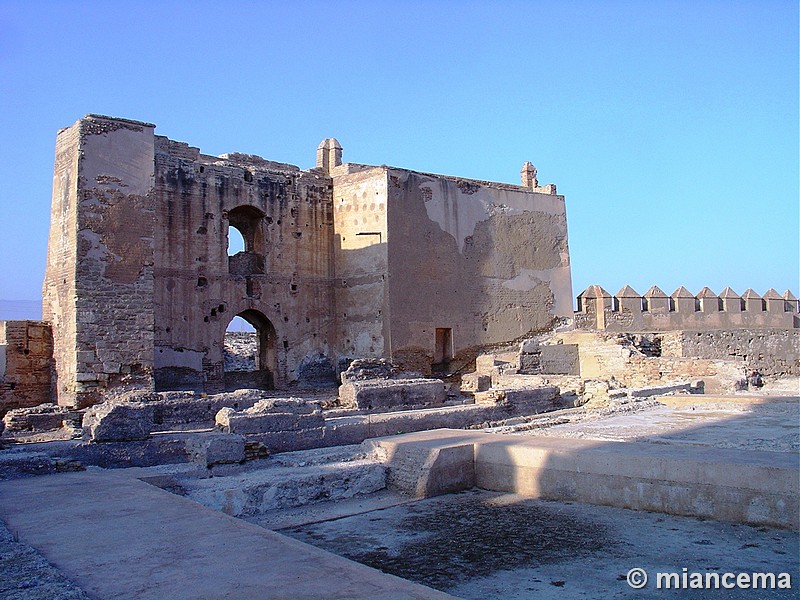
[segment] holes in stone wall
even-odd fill
[[[197,287],[206,287],[208,283],[208,280],[204,277],[200,276],[202,277],[198,277],[197,283]]]

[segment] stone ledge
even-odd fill
[[[368,441],[367,446],[384,459],[390,470],[389,481],[405,492],[423,496],[470,487],[473,478],[462,474],[474,472],[474,484],[484,489],[516,493],[538,498],[575,501],[783,528],[800,530],[800,505],[797,494],[800,480],[795,454],[704,448],[699,456],[697,449],[635,442],[611,443],[572,439],[546,438],[512,438],[503,435],[452,430],[436,430]],[[462,451],[457,454],[460,463],[439,461],[441,450],[473,445],[475,454]],[[407,478],[414,471],[416,479]]]

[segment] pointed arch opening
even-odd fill
[[[232,391],[238,389],[274,389],[275,375],[277,367],[277,355],[276,351],[277,335],[274,327],[268,318],[258,311],[250,309],[242,312],[232,318],[225,333],[224,377],[226,391]]]

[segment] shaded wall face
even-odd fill
[[[155,158],[156,174],[155,364],[157,388],[199,388],[213,393],[224,388],[224,335],[227,325],[236,314],[246,313],[260,326],[275,328],[269,337],[271,378],[278,387],[301,377],[300,364],[330,354],[331,341],[333,220],[331,210],[331,183],[329,177],[301,172],[286,164],[281,171],[268,161],[220,159],[199,155],[196,149],[160,137]],[[228,238],[230,225],[235,225],[249,241],[245,252],[228,257]]]
[[[386,326],[389,317],[386,290],[388,271],[386,215],[386,169],[379,167],[334,177],[335,258],[336,334],[339,354],[346,357],[381,357],[389,354]]]
[[[564,197],[535,193],[513,186],[494,186],[391,169],[388,179],[388,225],[392,358],[413,367],[433,362],[438,328],[440,338],[449,329],[453,356],[490,344],[511,341],[551,326],[557,317],[572,317],[571,287]]]
[[[53,322],[55,363],[59,403],[80,405],[94,402],[100,389],[133,382],[146,387],[152,383],[153,331],[153,125],[130,121],[89,116],[60,133],[57,142],[51,229],[43,298],[44,316]]]
[[[43,286],[43,319],[50,322],[55,333],[53,350],[56,367],[54,374],[59,403],[70,403],[76,394],[77,356],[75,352],[76,338],[75,303],[77,234],[77,202],[78,158],[80,154],[80,125],[76,124],[59,132],[56,141],[55,160],[46,270]]]

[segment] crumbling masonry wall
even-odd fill
[[[322,173],[300,171],[298,167],[239,153],[217,157],[202,155],[198,149],[157,135],[155,151],[156,245],[155,288],[155,381],[158,389],[198,389],[214,393],[235,385],[232,373],[224,373],[224,335],[233,316],[240,315],[260,330],[263,379],[257,387],[281,387],[303,376],[301,366],[332,353],[333,289],[331,180]],[[227,250],[232,227],[241,231],[246,243],[245,250],[229,257]]]
[[[345,356],[364,358],[377,358],[391,355],[389,326],[390,308],[387,282],[389,276],[387,214],[387,180],[385,167],[363,167],[347,163],[334,169],[334,198],[336,281],[336,330],[339,352]]]
[[[219,391],[241,387],[282,387],[297,382],[332,384],[337,363],[360,357],[387,357],[407,368],[430,372],[433,363],[445,363],[475,349],[520,338],[571,316],[571,287],[564,200],[551,184],[539,187],[531,164],[523,168],[523,186],[485,182],[342,162],[342,147],[331,137],[318,147],[317,166],[308,170],[246,154],[204,155],[197,148],[156,135],[152,124],[90,114],[57,135],[47,271],[43,288],[44,318],[53,324],[56,389],[59,404],[80,407],[93,404],[118,389]],[[258,343],[255,372],[225,371],[224,340],[228,324],[237,314],[256,327]],[[241,234],[245,249],[230,256],[227,249],[234,229]]]
[[[695,357],[703,359],[732,360],[742,360],[749,371],[755,370],[763,375],[772,377],[793,376],[800,376],[800,329],[743,329],[739,330],[718,330],[669,332],[661,335],[661,346],[662,356],[685,357]]]
[[[57,139],[48,259],[43,290],[43,317],[53,326],[56,387],[59,404],[82,406],[96,401],[101,388],[125,384],[152,387],[154,298],[153,125],[134,121],[90,116],[59,132]]]
[[[0,419],[11,409],[32,407],[52,401],[51,376],[53,343],[51,330],[49,324],[41,321],[0,321]]]

